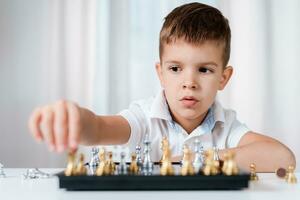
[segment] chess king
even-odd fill
[[[188,3],[180,6],[171,11],[165,18],[159,37],[159,61],[154,65],[161,85],[161,89],[156,96],[146,100],[135,101],[126,109],[115,115],[104,116],[95,114],[91,111],[71,101],[61,100],[51,104],[36,108],[32,113],[29,120],[30,131],[36,140],[44,140],[51,151],[62,152],[67,149],[76,150],[79,145],[127,145],[132,153],[137,145],[142,145],[143,139],[147,133],[151,142],[151,161],[160,161],[162,154],[159,144],[164,136],[168,137],[173,162],[182,160],[182,147],[186,144],[192,144],[194,140],[199,139],[204,146],[204,150],[214,147],[219,148],[218,157],[223,161],[225,153],[231,152],[235,154],[235,159],[240,169],[249,170],[250,163],[256,163],[256,172],[273,172],[280,167],[295,166],[295,156],[289,148],[275,139],[249,129],[246,125],[238,120],[236,114],[233,110],[223,108],[220,102],[216,100],[217,93],[225,88],[233,73],[233,67],[229,65],[230,52],[231,32],[228,20],[222,14],[218,9],[201,3]]]

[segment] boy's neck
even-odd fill
[[[174,113],[170,112],[173,120],[179,124],[180,125],[181,125],[184,130],[189,134],[194,130],[200,125],[201,125],[205,118],[208,112],[207,110],[206,112],[199,117],[199,118],[194,119],[190,120],[192,119],[179,118],[172,114]]]

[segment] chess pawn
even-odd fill
[[[76,170],[75,161],[75,152],[69,152],[68,157],[68,163],[66,168],[64,172],[65,176],[70,176],[75,175],[75,168]]]
[[[202,170],[204,175],[208,176],[210,175],[214,175],[218,174],[220,170],[219,169],[219,162],[218,160],[214,160],[214,151],[211,149],[210,149],[204,154],[206,154],[206,158],[204,164],[203,170]]]
[[[286,180],[288,183],[293,184],[297,183],[297,179],[294,173],[294,168],[293,166],[289,166],[287,171]]]
[[[152,163],[150,154],[151,150],[151,141],[149,139],[149,134],[146,134],[144,141],[143,140],[144,146],[144,158],[142,166],[142,171],[144,175],[151,175],[153,170],[153,161]]]
[[[3,170],[4,166],[0,163],[0,178],[5,178],[6,176],[4,172],[4,168]]]
[[[105,164],[104,169],[104,174],[107,175],[113,175],[115,172],[116,166],[115,168],[115,163],[113,162],[112,155],[113,155],[111,151],[109,152],[108,153],[108,159]]]
[[[239,170],[235,161],[234,160],[234,153],[232,152],[227,152],[226,154],[225,152],[224,159],[224,163],[222,169],[223,174],[228,175],[226,176],[237,175],[239,171]]]
[[[184,148],[184,153],[182,162],[181,175],[185,176],[188,175],[193,175],[195,174],[193,165],[191,159],[191,151],[186,145],[186,148]]]
[[[85,175],[87,174],[87,170],[85,166],[84,159],[84,155],[81,153],[80,155],[79,162],[76,168],[75,173],[77,175]]]
[[[121,152],[120,157],[120,162],[117,168],[118,173],[119,175],[123,175],[127,174],[127,165],[125,159],[125,153],[123,152]]]
[[[256,181],[259,180],[259,179],[256,173],[256,165],[253,163],[251,163],[250,166],[250,180]]]
[[[106,153],[104,148],[101,148],[101,149],[99,153],[99,164],[96,170],[96,175],[99,176],[105,175],[104,174],[104,169],[106,161]]]
[[[160,170],[160,174],[164,176],[167,175],[174,175],[174,171],[171,160],[171,151],[168,145],[166,146],[165,146],[163,154],[164,155],[164,159],[162,161],[162,165]]]
[[[128,169],[129,174],[138,174],[139,170],[139,167],[137,163],[136,154],[134,153],[132,153],[131,158],[131,162]]]

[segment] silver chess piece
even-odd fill
[[[139,168],[140,170],[142,168],[143,160],[142,159],[141,146],[139,145],[137,145],[135,149],[136,157],[136,161]]]
[[[99,148],[97,147],[92,147],[91,152],[92,154],[91,159],[89,163],[89,165],[90,171],[92,175],[95,174],[96,169],[100,162],[99,155],[98,156],[99,152]]]
[[[203,166],[204,162],[204,152],[203,147],[200,140],[198,139],[197,138],[194,142],[194,149],[195,157],[193,163],[194,169],[197,174]]]
[[[146,133],[145,138],[143,142],[144,146],[144,158],[142,168],[142,173],[145,175],[151,175],[153,171],[153,166],[154,168],[153,161],[152,163],[150,154],[151,150],[151,142],[149,138],[149,134],[147,134]]]
[[[126,175],[127,173],[127,169],[128,169],[125,158],[125,152],[121,152],[120,155],[120,162],[118,166],[117,165],[117,170],[119,175]]]
[[[23,175],[24,179],[32,179],[45,178],[49,178],[53,175],[44,172],[40,170],[37,168],[30,168],[32,169],[27,169],[25,173]]]
[[[213,160],[218,161],[220,160],[219,155],[219,149],[215,146],[213,146]]]
[[[0,163],[0,178],[5,178],[6,176],[6,174],[4,172],[4,168],[3,164]]]

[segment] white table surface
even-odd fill
[[[237,191],[67,191],[63,189],[59,189],[58,178],[54,177],[46,179],[25,179],[21,176],[26,172],[26,169],[19,168],[17,169],[5,169],[6,178],[0,178],[0,200],[13,199],[21,200],[25,199],[36,200],[34,199],[45,200],[49,199],[53,200],[60,199],[58,200],[70,199],[74,200],[79,199],[90,199],[105,200],[109,199],[120,200],[128,199],[133,200],[137,199],[140,200],[146,199],[183,200],[187,200],[194,199],[201,200],[218,199],[222,200],[231,199],[245,200],[256,199],[272,200],[277,199],[284,199],[288,200],[293,199],[300,199],[300,173],[296,173],[298,184],[287,184],[284,179],[280,179],[273,173],[268,173],[258,174],[260,180],[256,182],[251,181],[248,189]],[[40,169],[43,171],[49,173],[53,173],[62,171],[62,169]]]

